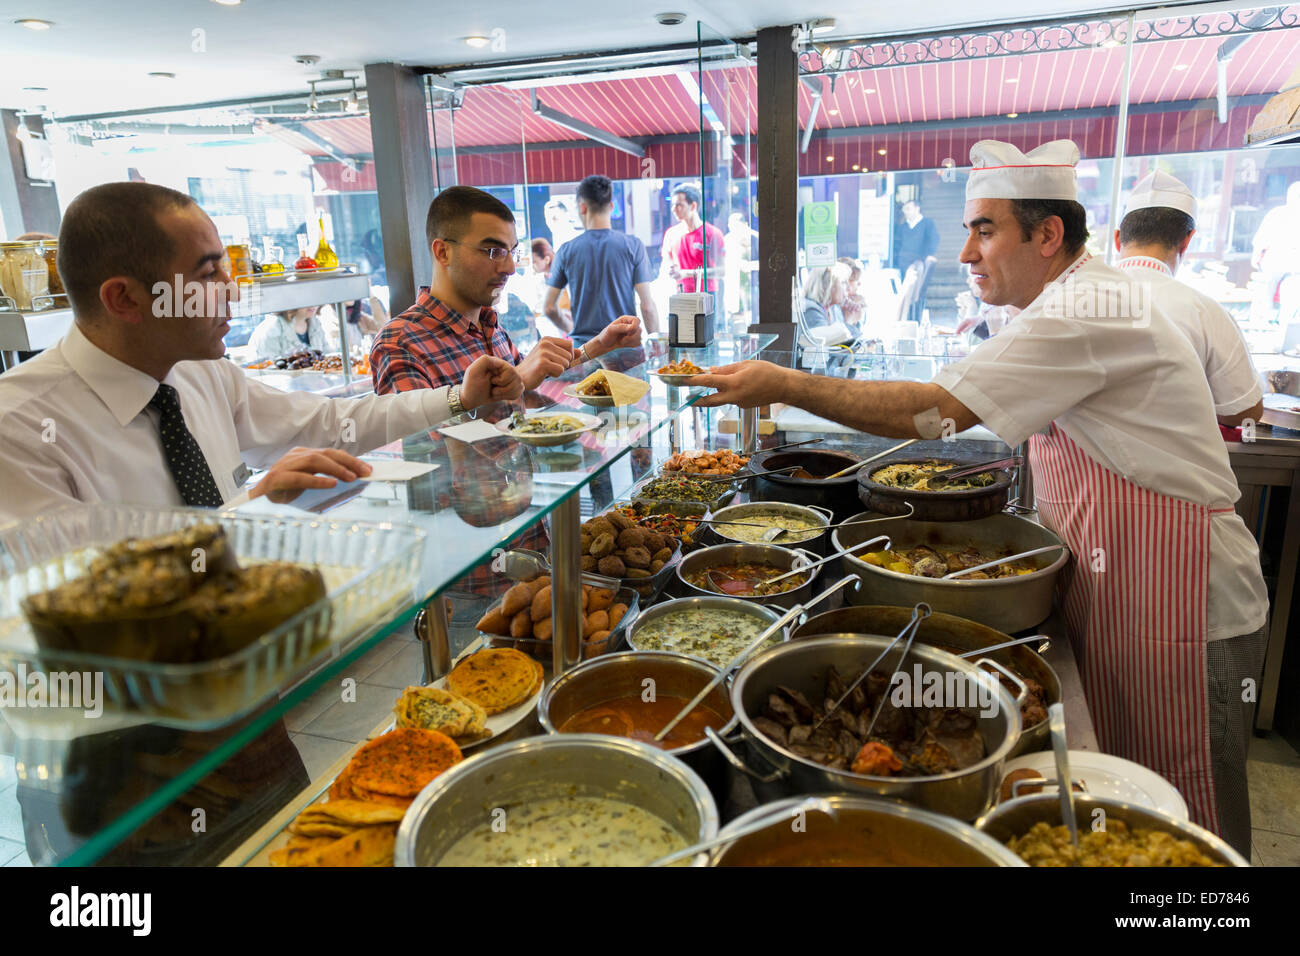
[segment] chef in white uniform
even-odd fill
[[[1195,234],[1196,200],[1188,188],[1174,176],[1156,169],[1137,183],[1130,195],[1124,216],[1113,238],[1121,258],[1116,267],[1150,285],[1152,297],[1188,338],[1205,370],[1219,424],[1229,427],[1239,426],[1246,420],[1257,421],[1263,410],[1262,391],[1242,332],[1230,315],[1214,299],[1174,278]]]
[[[985,140],[972,147],[964,217],[969,234],[960,258],[971,267],[983,301],[1023,309],[1014,323],[926,383],[829,379],[756,361],[714,369],[695,383],[719,390],[700,405],[789,403],[875,435],[934,439],[982,423],[1013,448],[1027,439],[1041,519],[1067,542],[1075,558],[1067,570],[1064,610],[1101,748],[1153,768],[1180,788],[1195,820],[1249,853],[1250,830],[1245,758],[1253,710],[1253,689],[1262,669],[1267,599],[1254,540],[1232,507],[1240,494],[1220,438],[1205,374],[1186,336],[1143,293],[1143,285],[1086,252],[1086,212],[1076,199],[1077,146],[1066,140],[1045,144],[1027,154],[1007,143]]]

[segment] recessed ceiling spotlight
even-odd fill
[[[837,23],[835,18],[820,18],[809,21],[808,26],[811,33],[826,33],[835,31]]]
[[[877,150],[878,155],[884,156],[887,152],[887,149],[883,148],[881,148]]]
[[[42,87],[32,86],[22,88],[24,92],[37,92],[41,93],[48,92],[48,88]]]
[[[864,94],[872,94],[876,92],[876,88],[864,88]]]
[[[152,78],[173,80],[176,78],[176,74],[172,72],[157,71],[148,73],[147,75]]]
[[[231,6],[240,5],[244,0],[213,0],[211,1],[220,5]]]
[[[1184,71],[1189,68],[1189,64],[1177,64],[1172,68],[1176,71]]]
[[[831,109],[828,111],[828,115],[835,116],[839,115],[840,111],[837,109]]]
[[[479,35],[473,35],[462,38],[467,45],[476,48],[482,48],[488,46],[491,42],[490,38]]]
[[[25,18],[12,21],[17,25],[20,25],[34,31],[42,31],[49,30],[54,24],[53,22],[40,19]]]
[[[860,169],[860,165],[858,164],[853,164],[851,168],[854,171],[859,171]]]
[[[827,162],[832,162],[834,159],[833,155],[831,156],[827,156],[826,159]]]
[[[1019,77],[1009,77],[1011,78],[1006,78],[1005,83],[1010,84],[1015,84],[1019,82]]]
[[[656,14],[654,18],[659,25],[672,26],[679,25],[687,19],[686,13],[672,12]]]
[[[1018,112],[1011,112],[1005,115],[1007,116],[1005,117],[1013,119],[1018,117]]]

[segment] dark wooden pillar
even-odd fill
[[[11,239],[28,232],[42,232],[57,235],[61,218],[55,182],[47,180],[32,180],[27,174],[18,132],[23,125],[35,136],[44,135],[44,122],[38,115],[20,118],[15,110],[0,110],[0,134],[3,138],[3,144],[0,148],[0,216],[3,220],[4,232],[0,240]]]
[[[366,65],[365,70],[384,253],[390,292],[390,312],[396,315],[414,303],[418,287],[430,283],[432,272],[430,251],[425,236],[425,221],[434,193],[433,159],[429,142],[426,98],[422,77],[408,68],[390,62]]]
[[[750,331],[779,334],[776,347],[788,351],[794,348],[795,325],[791,307],[791,284],[797,272],[798,113],[797,108],[798,64],[794,41],[794,26],[769,27],[759,31],[757,55],[757,96],[758,118],[757,141],[757,226],[759,233],[759,258],[758,321]]]

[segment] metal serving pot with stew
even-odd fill
[[[966,823],[898,801],[866,796],[832,794],[821,797],[835,809],[835,816],[809,811],[802,816],[803,827],[795,832],[787,819],[763,830],[742,836],[712,853],[712,866],[838,866],[851,867],[1026,866],[1024,862],[1005,846]],[[797,807],[805,798],[793,797],[754,808],[720,830],[719,838],[740,830],[759,818]]]
[[[750,500],[787,502],[792,504],[824,506],[834,513],[836,522],[846,520],[861,509],[858,493],[858,482],[856,473],[827,481],[826,477],[856,464],[861,458],[844,452],[798,450],[759,452],[752,457],[745,471],[755,472],[797,467],[801,470],[789,475],[766,475],[753,479],[750,486]]]
[[[747,544],[735,543],[705,548],[684,557],[677,567],[678,588],[683,596],[722,595],[788,609],[816,594],[813,586],[824,565],[803,573],[803,582],[792,588],[773,592],[758,587],[757,592],[727,584],[738,579],[745,580],[746,566],[778,572],[775,576],[815,562],[819,557],[802,550],[767,544]],[[691,581],[704,581],[706,575],[714,587],[706,587]],[[784,587],[797,578],[788,578],[775,586]]]
[[[538,701],[538,720],[550,734],[600,733],[652,743],[652,737],[718,674],[718,668],[700,660],[680,654],[660,651],[637,651],[597,657],[565,673],[545,690]],[[715,794],[722,793],[726,774],[722,759],[701,728],[705,722],[723,737],[732,733],[738,722],[725,684],[718,684],[695,711],[670,734],[663,749],[683,761],[703,777]]]
[[[984,580],[935,578],[889,571],[868,562],[860,551],[841,558],[845,572],[858,574],[862,585],[847,597],[852,604],[913,606],[922,601],[933,609],[966,618],[1010,634],[1038,625],[1051,614],[1056,580],[1070,558],[1067,548],[1025,559],[1038,567],[1030,574]],[[842,526],[831,533],[835,551],[853,546],[879,535],[889,535],[895,553],[922,545],[961,548],[971,545],[994,556],[1025,551],[1040,547],[1063,544],[1060,538],[1045,527],[1018,516],[998,514],[973,522],[921,521],[903,517]],[[869,511],[856,516],[854,520],[879,518]]]
[[[1002,648],[985,655],[1006,667],[1020,678],[1031,680],[1041,688],[1041,717],[1035,707],[1032,721],[1026,718],[1027,709],[1034,701],[1021,702],[1022,732],[1008,759],[1049,747],[1049,728],[1045,708],[1062,701],[1060,681],[1055,671],[1041,655],[1051,643],[1045,635],[1040,643]],[[911,607],[881,606],[851,606],[815,615],[791,633],[791,640],[841,633],[887,635],[898,634],[914,614]],[[1010,635],[970,620],[936,611],[919,623],[916,640],[959,655],[1009,641]]]
[[[828,672],[832,667],[848,683],[880,657],[893,638],[843,634],[795,641],[774,647],[747,661],[732,683],[732,701],[743,731],[745,761],[731,754],[732,765],[755,778],[755,789],[764,800],[788,795],[833,792],[893,797],[971,822],[993,804],[1002,778],[1002,769],[1020,735],[1020,719],[1017,703],[996,679],[971,662],[931,647],[914,643],[907,655],[903,671],[919,690],[935,681],[981,699],[973,713],[974,731],[982,741],[982,755],[961,769],[919,776],[868,774],[833,768],[793,749],[765,732],[770,696],[788,688],[824,708]],[[901,643],[874,668],[889,675],[899,663]],[[873,736],[879,736],[884,725],[878,723]],[[911,697],[899,710],[913,706]]]
[[[713,514],[707,532],[710,544],[736,542],[760,544],[765,533],[772,528],[792,529],[772,542],[784,547],[797,547],[825,556],[830,553],[830,535],[825,529],[833,521],[833,511],[819,506],[802,505],[773,501],[755,501],[750,503],[728,506]]]

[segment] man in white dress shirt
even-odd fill
[[[518,398],[523,386],[511,363],[485,355],[468,368],[461,385],[389,396],[332,399],[301,392],[283,392],[248,379],[242,369],[223,359],[229,312],[224,292],[232,288],[223,246],[213,222],[188,195],[156,185],[128,182],[99,185],[79,195],[67,209],[60,232],[59,267],[76,319],[60,344],[0,376],[0,489],[0,522],[42,514],[67,503],[96,501],[159,505],[217,505],[236,497],[251,467],[270,469],[250,493],[285,501],[306,489],[331,487],[369,473],[370,467],[354,455],[429,427],[485,402]]]
[[[1245,420],[1257,421],[1263,410],[1262,391],[1242,332],[1230,315],[1214,299],[1174,278],[1195,234],[1196,201],[1187,186],[1171,175],[1155,169],[1136,184],[1131,192],[1123,219],[1113,238],[1121,258],[1116,267],[1150,285],[1152,295],[1165,313],[1187,335],[1206,373],[1218,422],[1225,427],[1238,427]]]
[[[1256,543],[1232,506],[1240,494],[1220,436],[1205,375],[1188,340],[1130,278],[1087,254],[1086,212],[1076,199],[1076,145],[1056,140],[1025,154],[1010,144],[984,140],[974,146],[964,217],[969,234],[960,259],[970,265],[983,301],[1023,309],[1011,325],[926,383],[847,380],[814,376],[763,362],[743,362],[699,376],[695,384],[719,390],[696,404],[753,407],[782,401],[879,436],[936,439],[982,423],[1013,448],[1029,438],[1036,497],[1043,523],[1063,537],[1073,553],[1063,607],[1101,749],[1149,766],[1172,781],[1186,798],[1194,821],[1221,832],[1238,850],[1249,853],[1251,835],[1246,770],[1254,697],[1263,662],[1267,600]]]

